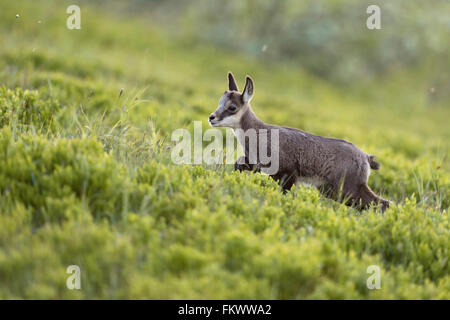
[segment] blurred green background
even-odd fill
[[[347,83],[355,83],[355,77],[360,81],[407,68],[420,68],[430,87],[439,87],[438,96],[448,94],[449,75],[445,70],[448,66],[449,34],[449,2],[440,0],[427,2],[416,0],[378,1],[352,0],[314,1],[277,0],[221,1],[193,0],[186,1],[170,0],[162,1],[140,0],[142,1],[114,2],[116,11],[144,15],[148,21],[160,25],[174,34],[189,38],[193,41],[206,41],[218,45],[226,50],[244,53],[263,59],[292,61],[302,68],[327,79]],[[371,31],[366,28],[366,21],[369,15],[366,10],[371,5],[378,5],[381,10],[381,30]]]

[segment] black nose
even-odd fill
[[[209,119],[211,122],[214,118],[215,120],[215,115],[213,114],[211,114],[209,118]]]

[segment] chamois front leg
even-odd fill
[[[260,167],[258,165],[252,164],[249,163],[249,159],[247,157],[243,156],[241,156],[236,162],[234,165],[234,170],[242,172],[243,171],[251,171],[258,172],[260,171]]]

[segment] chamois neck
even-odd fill
[[[242,116],[240,120],[240,128],[244,130],[253,129],[259,129],[264,127],[265,125],[255,114],[249,105],[247,109]]]

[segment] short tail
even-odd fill
[[[380,164],[374,160],[375,158],[376,157],[372,155],[368,155],[368,161],[371,169],[375,170],[379,170],[380,168]]]

